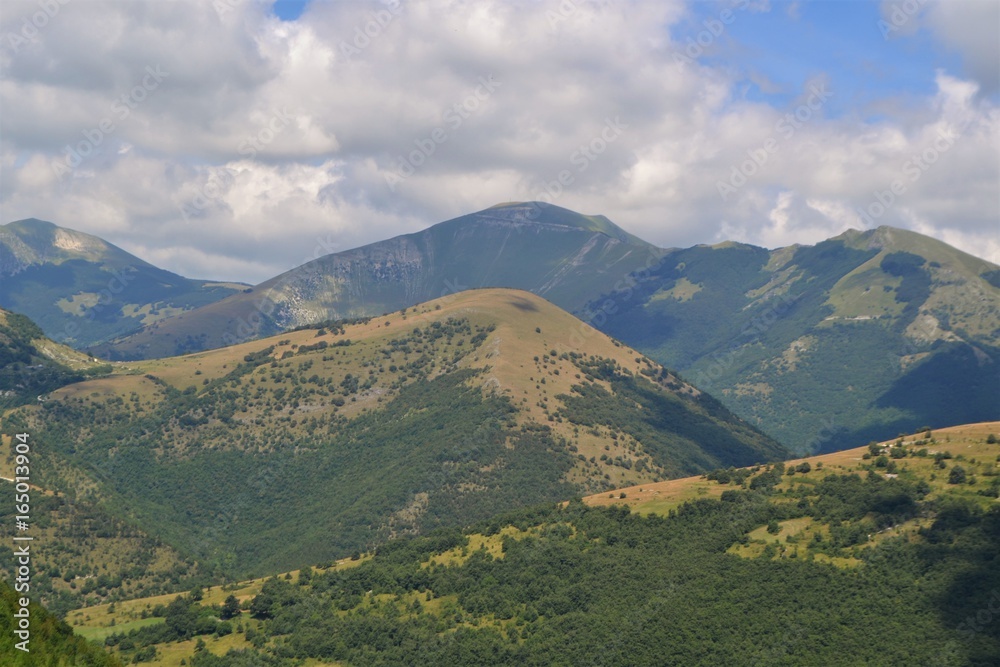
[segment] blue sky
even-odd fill
[[[279,18],[286,21],[290,21],[299,18],[308,3],[308,0],[277,0],[274,4],[272,8],[273,13]]]
[[[963,71],[960,54],[947,51],[933,41],[925,27],[908,34],[892,30],[885,39],[879,24],[882,19],[879,3],[859,0],[827,0],[807,2],[775,2],[766,13],[734,7],[732,2],[694,2],[690,4],[689,18],[674,28],[673,39],[685,44],[700,37],[706,43],[706,22],[717,21],[725,9],[730,8],[733,18],[722,34],[714,38],[698,61],[711,66],[724,67],[741,73],[744,85],[739,89],[747,100],[765,102],[778,108],[786,108],[796,100],[808,81],[825,76],[836,96],[823,109],[828,118],[849,115],[869,120],[879,117],[876,103],[887,98],[931,95],[936,91],[935,74],[939,68],[954,72]]]

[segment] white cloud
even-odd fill
[[[68,2],[33,42],[14,52],[0,36],[0,202],[3,221],[33,216],[100,235],[166,268],[198,277],[262,280],[314,256],[420,229],[432,223],[508,200],[537,198],[566,170],[573,179],[553,201],[585,213],[605,213],[628,230],[663,246],[680,246],[732,236],[765,246],[817,241],[864,222],[856,213],[903,173],[903,164],[946,128],[960,128],[956,142],[875,222],[917,228],[996,261],[996,233],[1000,112],[981,92],[979,78],[938,73],[936,93],[876,122],[829,115],[821,103],[795,124],[780,124],[786,111],[741,99],[730,70],[676,62],[669,30],[687,10],[683,2],[407,2],[313,2],[297,22],[271,18],[261,3],[245,2],[220,15],[209,2]],[[778,150],[723,202],[717,186],[771,138]],[[142,83],[151,66],[167,74],[123,119],[112,105]],[[71,174],[57,175],[55,166],[66,163],[67,146],[84,149],[106,118],[114,123]],[[33,2],[9,2],[0,22],[0,35],[15,31]],[[423,145],[425,155],[413,174],[388,187],[386,178]],[[927,10],[943,39],[956,39],[958,19]],[[610,141],[605,127],[616,119],[622,130]],[[809,81],[793,107],[809,102]],[[978,42],[968,52],[983,55],[989,47]]]

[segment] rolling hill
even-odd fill
[[[288,667],[303,659],[314,665],[571,664],[632,665],[995,665],[1000,657],[1000,633],[994,620],[1000,582],[1000,443],[1000,421],[918,433],[865,447],[768,466],[713,471],[706,475],[630,487],[577,500],[498,515],[471,527],[392,541],[361,557],[177,597],[163,596],[77,610],[67,618],[84,637],[105,639],[107,647],[125,659],[144,651],[166,667],[178,667],[183,659],[195,667],[235,667],[248,664]]]
[[[247,573],[294,567],[367,549],[393,536],[468,523],[502,510],[637,482],[664,479],[724,466],[779,459],[787,454],[783,448],[677,376],[529,292],[490,289],[462,292],[387,316],[293,331],[281,336],[175,358],[114,364],[112,375],[67,385],[3,416],[4,434],[26,429],[49,458],[38,465],[41,485],[70,497],[86,497],[110,517],[121,520],[218,572]]]
[[[390,312],[462,290],[485,287],[502,287],[529,290],[572,312],[596,295],[620,285],[630,273],[653,264],[665,252],[625,232],[602,216],[586,216],[556,206],[532,202],[501,205],[437,224],[420,232],[321,257],[229,298],[155,323],[130,336],[93,349],[96,355],[114,359],[152,358],[232,344],[324,320],[372,316]]]
[[[192,280],[158,268],[97,237],[35,219],[25,219],[0,226],[0,306],[28,316],[56,341],[81,348],[124,335],[160,319],[215,301],[247,287],[243,285]]]

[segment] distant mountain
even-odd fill
[[[114,365],[114,376],[68,385],[4,417],[6,422],[30,430],[39,447],[54,457],[41,469],[55,472],[38,482],[68,495],[98,498],[104,510],[206,565],[237,574],[295,567],[367,549],[395,535],[466,524],[504,509],[730,466],[786,457],[784,448],[669,371],[582,323],[539,297],[521,290],[470,290],[383,317],[292,332],[277,337],[181,357]]]
[[[159,309],[157,322],[90,349],[95,356],[113,359],[153,358],[213,348],[266,336],[314,322],[395,312],[420,302],[476,287],[511,287],[534,292],[682,374],[695,385],[717,395],[727,407],[799,452],[837,449],[919,428],[1000,418],[1000,267],[920,234],[887,227],[846,233],[813,246],[794,246],[772,250],[736,243],[665,250],[639,240],[601,216],[587,216],[545,203],[507,203],[429,227],[421,232],[322,257],[252,288],[171,317]],[[47,303],[69,308],[67,291],[35,284],[37,308],[79,321]],[[140,289],[129,301],[141,302],[146,292]]]
[[[94,348],[96,355],[117,359],[151,358],[223,346],[323,320],[379,315],[470,288],[501,287],[529,290],[572,312],[597,294],[622,285],[630,273],[654,264],[666,252],[625,232],[603,216],[586,216],[552,205],[532,202],[505,204],[440,223],[424,230],[314,260],[241,293],[193,311],[153,323],[137,334]]]
[[[131,332],[158,320],[211,302],[243,289],[243,285],[192,280],[158,268],[97,237],[36,219],[26,219],[0,226],[0,306],[29,316],[54,340],[81,348]]]
[[[735,242],[672,251],[632,289],[603,295],[582,310],[581,317],[681,373],[696,386],[717,395],[728,407],[797,451],[830,451],[927,427],[1000,419],[1000,267],[917,233],[886,227],[863,232],[851,231],[813,246],[793,246],[772,251]]]

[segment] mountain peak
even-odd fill
[[[101,263],[116,267],[131,265],[150,265],[97,236],[60,226],[50,222],[34,218],[16,220],[0,227],[0,275],[13,275],[28,267],[50,263],[57,264],[70,260],[82,260]]]
[[[481,211],[456,218],[441,224],[459,221],[501,220],[519,223],[533,223],[554,227],[564,227],[584,231],[596,232],[631,245],[649,246],[650,244],[624,230],[605,216],[600,214],[586,215],[549,203],[538,201],[513,201],[499,203]]]
[[[928,262],[936,262],[942,264],[951,264],[962,268],[971,276],[978,275],[986,271],[998,268],[995,264],[964,252],[935,238],[910,230],[883,225],[872,229],[862,230],[850,229],[830,239],[844,242],[847,246],[862,250],[876,249],[888,252],[905,252],[921,256]]]
[[[0,228],[12,230],[30,230],[41,229],[50,230],[58,228],[58,225],[51,222],[35,218],[24,219],[13,221],[4,225],[0,225]]]

